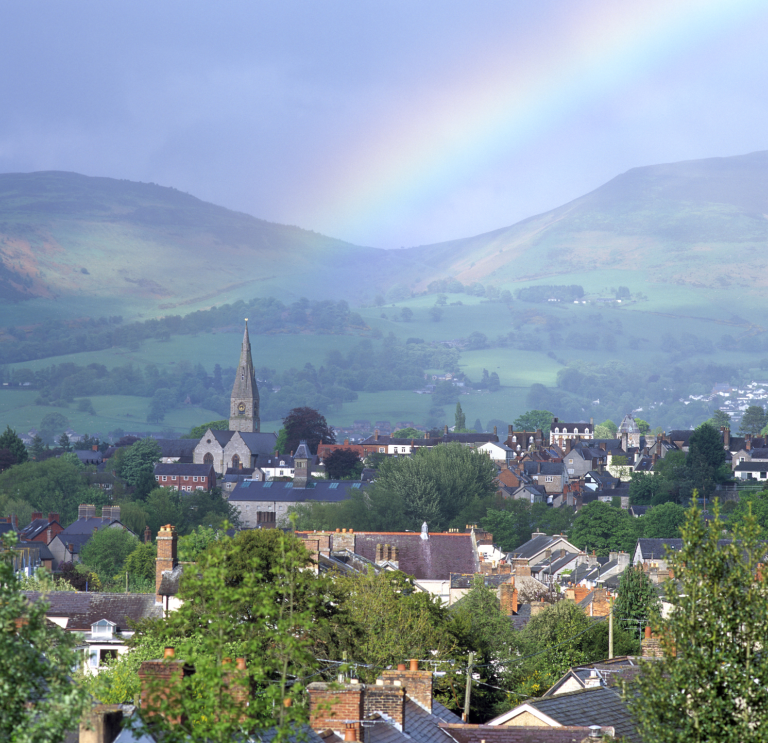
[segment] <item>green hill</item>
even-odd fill
[[[367,295],[367,281],[386,282],[389,275],[399,276],[401,265],[386,251],[359,247],[295,227],[274,224],[210,204],[171,188],[61,172],[0,175],[0,300],[11,302],[39,299],[61,304],[42,304],[59,315],[63,305],[71,313],[152,316],[172,311],[181,312],[258,295],[360,299]]]
[[[768,285],[768,254],[764,251],[768,240],[768,151],[746,155],[635,168],[619,176],[594,191],[559,208],[487,234],[412,250],[435,268],[430,276],[423,276],[422,287],[434,278],[451,276],[465,283],[479,282],[501,284],[542,279],[569,274],[607,270],[630,272],[636,282],[685,284],[703,289],[735,286],[756,292]]]

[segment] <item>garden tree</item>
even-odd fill
[[[471,590],[452,607],[450,630],[457,641],[459,647],[473,650],[481,684],[473,686],[471,699],[470,722],[488,720],[497,713],[509,708],[508,694],[497,687],[507,688],[509,663],[516,660],[519,643],[518,633],[514,629],[508,616],[502,614],[496,591],[486,587],[482,576],[476,576]],[[442,685],[450,699],[452,709],[457,710],[463,708],[463,679],[459,676],[456,680],[450,679]]]
[[[632,472],[630,478],[629,495],[631,505],[651,505],[660,493],[668,494],[667,481],[662,475],[643,472]]]
[[[181,520],[181,508],[179,492],[170,488],[157,488],[149,493],[143,506],[146,513],[146,524],[149,528],[154,538],[162,526],[168,524],[179,525]]]
[[[45,443],[40,435],[36,434],[35,435],[32,440],[30,448],[30,453],[33,460],[40,461],[43,457],[45,450]]]
[[[596,425],[594,429],[594,437],[600,439],[615,438],[618,430],[618,427],[612,420],[608,419]]]
[[[159,444],[153,439],[148,437],[135,442],[123,453],[118,474],[123,478],[128,485],[136,486],[142,475],[148,473],[153,476],[154,466],[161,458],[162,454]]]
[[[83,468],[61,458],[52,458],[41,462],[29,461],[11,468],[0,474],[0,504],[5,500],[12,499],[28,503],[34,511],[59,513],[63,522],[67,523],[76,520],[78,505],[82,503],[92,503],[98,506],[106,503],[104,492],[100,489],[89,487],[83,474]]]
[[[367,574],[354,576],[340,576],[335,579],[343,613],[351,625],[337,646],[336,652],[346,650],[350,662],[373,667],[357,667],[361,680],[374,682],[382,667],[395,666],[407,658],[422,658],[431,657],[437,660],[447,659],[456,648],[456,640],[448,630],[449,613],[439,600],[429,594],[416,590],[413,579],[399,571],[384,571],[377,573],[370,569]]]
[[[460,402],[456,402],[455,421],[455,431],[458,432],[464,431],[466,427],[466,419],[461,406]]]
[[[693,489],[691,482],[691,473],[687,465],[686,455],[680,451],[668,452],[663,459],[658,460],[654,466],[655,474],[651,477],[658,477],[662,478],[661,482],[651,498],[650,503],[654,505],[672,500],[680,502],[687,502]]]
[[[333,428],[328,425],[325,417],[316,410],[309,407],[298,407],[291,410],[283,420],[283,426],[286,432],[285,449],[279,449],[283,452],[293,452],[297,450],[300,442],[305,439],[311,452],[316,454],[319,443],[333,444],[336,442]]]
[[[443,314],[443,309],[438,306],[433,306],[429,311],[430,318],[432,322],[440,322]]]
[[[698,508],[691,508],[682,531],[683,547],[669,557],[669,565],[675,576],[664,585],[665,598],[676,607],[666,619],[657,619],[653,626],[660,639],[663,656],[652,663],[644,664],[629,699],[630,709],[637,723],[639,737],[647,743],[696,743],[707,741],[757,742],[768,739],[768,655],[763,651],[768,631],[768,574],[764,567],[765,548],[756,519],[749,514],[733,527],[733,542],[720,543],[724,526],[716,505],[714,517],[706,525]]]
[[[191,530],[189,534],[179,537],[178,544],[178,557],[180,561],[193,562],[213,542],[219,538],[218,532],[212,528],[203,526],[198,526]]]
[[[101,582],[97,573],[93,572],[81,563],[66,562],[59,565],[59,573],[60,579],[69,583],[76,591],[89,591],[93,592],[101,590],[102,586]]]
[[[707,422],[719,431],[721,427],[730,428],[731,426],[731,416],[721,409],[717,409],[712,416]]]
[[[121,571],[127,558],[139,544],[137,537],[127,530],[117,527],[105,527],[96,530],[81,550],[81,561],[83,565],[97,573],[103,583],[114,578]]]
[[[208,429],[215,430],[229,430],[229,420],[217,420],[202,424],[191,428],[188,434],[182,436],[182,438],[195,439],[200,439]]]
[[[514,430],[521,431],[537,431],[539,428],[546,437],[550,431],[550,426],[554,417],[552,413],[546,410],[530,410],[517,417],[513,422]]]
[[[431,449],[418,449],[412,458],[389,459],[381,465],[378,475],[369,492],[379,494],[385,493],[403,502],[406,519],[412,529],[419,529],[425,521],[434,532],[443,529],[474,499],[487,497],[495,492],[496,468],[489,458],[457,443],[438,445]]]
[[[615,622],[624,627],[630,632],[639,637],[641,629],[648,625],[652,619],[657,621],[660,611],[660,602],[654,586],[641,566],[634,567],[630,566],[621,574],[618,590],[618,597],[615,602],[613,610]]]
[[[758,435],[765,426],[768,425],[768,415],[763,407],[759,405],[749,405],[743,415],[739,429],[739,434],[747,434]]]
[[[606,556],[612,551],[633,552],[638,538],[641,534],[642,524],[625,510],[599,501],[594,501],[581,508],[574,521],[569,540],[581,550],[590,552],[594,550],[598,556]]]
[[[41,436],[46,443],[52,443],[56,434],[62,432],[70,426],[70,422],[63,414],[56,412],[45,414],[40,424],[40,432]]]
[[[240,526],[239,513],[223,496],[220,487],[215,487],[211,491],[197,490],[191,492],[178,494],[178,501],[180,505],[181,513],[179,524],[179,533],[184,534],[189,533],[198,526],[202,525],[219,530],[227,524],[236,527]]]
[[[343,449],[336,449],[324,458],[323,462],[325,466],[327,475],[331,479],[359,479],[362,469],[362,462],[357,452],[348,448]]]
[[[196,570],[185,572],[180,589],[181,607],[165,619],[148,623],[134,640],[139,649],[146,643],[158,647],[157,638],[175,644],[176,657],[195,667],[195,673],[183,679],[169,691],[165,680],[148,686],[147,704],[141,711],[144,721],[168,743],[223,743],[268,728],[276,728],[276,741],[283,740],[296,730],[292,728],[307,714],[300,703],[304,685],[293,681],[314,675],[317,663],[310,648],[313,637],[322,631],[326,622],[322,609],[318,611],[318,585],[326,586],[326,580],[305,569],[310,555],[298,539],[279,530],[240,532],[235,539],[226,538],[212,543],[198,560]],[[248,669],[238,672],[228,658],[246,657]],[[243,692],[231,693],[238,686]]]
[[[479,418],[477,418],[474,424],[474,431],[480,433],[484,430],[481,422]],[[503,428],[502,430],[502,435],[503,433]]]
[[[408,428],[399,429],[393,432],[392,435],[393,438],[405,438],[409,439],[414,438],[423,438],[423,432],[419,431],[412,427],[406,427]]]
[[[136,545],[129,555],[125,558],[124,569],[132,576],[154,581],[155,577],[157,550],[155,543],[149,542],[147,543],[140,543]]]
[[[22,464],[28,460],[28,454],[26,448],[22,440],[10,426],[6,426],[5,431],[0,436],[0,449],[6,449],[10,451],[16,459],[15,463]]]
[[[0,557],[0,679],[0,740],[22,743],[59,743],[78,723],[87,701],[87,694],[82,686],[71,681],[72,669],[78,665],[79,654],[76,650],[77,637],[45,619],[48,605],[43,600],[31,605],[22,593],[17,576],[10,561],[15,536],[9,534],[2,537]]]
[[[120,522],[137,535],[143,535],[147,522],[148,515],[145,509],[145,503],[129,501],[123,501],[118,504],[121,508],[120,515]]]
[[[679,530],[685,521],[685,508],[673,502],[669,502],[652,507],[642,519],[643,537],[663,539],[679,537]]]
[[[635,422],[639,429],[641,434],[645,435],[650,432],[651,428],[649,423],[643,419],[639,418],[635,418]]]
[[[728,518],[729,528],[733,532],[736,526],[744,520],[750,513],[755,520],[761,532],[763,539],[768,539],[768,493],[764,490],[758,493],[742,494],[735,508],[731,511]]]
[[[152,471],[146,469],[140,472],[134,483],[134,498],[139,501],[145,500],[151,491],[157,487],[157,482]]]
[[[62,433],[58,440],[58,447],[62,449],[67,453],[70,449],[70,439],[66,433]]]
[[[726,473],[720,469],[725,463],[725,452],[720,432],[709,424],[703,423],[691,435],[689,443],[689,450],[686,462],[690,478],[694,486],[702,497],[709,497],[714,489],[715,483],[730,476],[730,469]]]
[[[4,448],[0,448],[0,472],[4,471],[17,463],[17,459],[11,450]]]
[[[532,656],[514,666],[515,681],[513,686],[520,695],[533,696],[540,696],[571,667],[587,662],[589,658],[583,648],[583,643],[585,636],[593,625],[593,621],[573,601],[559,601],[532,617],[520,634],[519,650],[522,657]]]

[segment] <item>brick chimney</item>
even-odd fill
[[[86,711],[80,723],[78,743],[113,743],[122,730],[123,712],[122,705],[114,704],[95,704]]]
[[[377,441],[379,440],[379,430],[377,429],[375,429],[374,434],[374,440]]]
[[[447,423],[444,427],[444,435],[447,435],[449,431],[448,432],[448,428]]]
[[[660,639],[652,635],[651,626],[646,626],[644,637],[641,641],[642,657],[647,658],[662,657],[663,655]]]
[[[175,652],[173,647],[165,647],[164,658],[142,662],[138,671],[141,687],[141,706],[145,713],[151,716],[155,714],[162,714],[160,708],[165,705],[172,706],[174,695],[174,689],[182,679],[194,674],[194,668],[185,664],[181,661],[175,659]],[[169,722],[176,723],[181,722],[181,717],[169,718]]]
[[[162,603],[162,598],[159,591],[162,580],[162,575],[164,571],[170,571],[174,569],[178,563],[177,555],[178,539],[178,535],[174,526],[169,524],[162,526],[157,536],[156,583],[156,603]]]
[[[151,540],[151,531],[149,527],[150,526],[146,526],[144,532],[144,543],[146,544],[150,542]]]
[[[59,522],[60,518],[60,514],[56,512],[49,512],[48,517],[48,523]],[[41,514],[38,518],[42,518]],[[34,513],[33,515],[33,519],[35,517]]]
[[[514,580],[508,583],[504,583],[499,586],[500,600],[500,612],[506,616],[512,616],[518,612],[518,592],[514,584]]]
[[[399,680],[393,680],[378,678],[375,685],[368,685],[364,692],[363,704],[364,708],[364,717],[368,718],[376,713],[383,713],[390,717],[402,732],[405,721],[405,705],[407,690]]]
[[[31,516],[32,521],[43,518],[43,516],[42,512],[33,512]]]
[[[530,566],[527,559],[523,558],[512,558],[512,573],[518,577],[530,577],[531,573]]]
[[[362,741],[362,726],[361,721],[364,716],[364,705],[363,696],[366,688],[364,684],[352,683],[338,685],[324,682],[315,682],[308,684],[307,689],[309,700],[309,724],[315,731],[334,730],[339,736],[344,736],[347,724],[352,723],[355,735],[355,740]]]
[[[432,712],[433,695],[433,675],[431,671],[418,671],[418,660],[412,659],[409,664],[409,671],[399,665],[398,670],[382,671],[382,679],[386,685],[387,680],[393,683],[400,682],[405,689],[406,694],[409,699],[430,713]]]
[[[592,591],[587,586],[577,585],[574,589],[574,599],[576,603],[580,602],[588,596]]]
[[[720,430],[721,430],[723,437],[724,448],[729,451],[730,445],[730,428],[726,426],[722,426]]]

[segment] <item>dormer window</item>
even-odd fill
[[[559,433],[559,429],[557,426],[555,429],[555,433],[557,434]]]
[[[513,435],[512,437],[512,441],[514,444],[517,440],[516,436]]]
[[[114,623],[106,619],[102,619],[91,625],[91,632],[92,636],[102,639],[113,639],[117,625]]]

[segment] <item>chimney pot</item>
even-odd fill
[[[397,670],[400,671],[405,671],[406,669],[406,668],[405,664],[401,664],[403,663],[399,664],[398,663]]]
[[[238,657],[236,660],[236,666],[238,670],[245,670],[246,668],[246,659],[243,657]]]
[[[164,652],[164,656],[162,656],[166,659],[171,659],[175,657],[175,651],[174,647],[165,647]]]
[[[418,671],[418,659],[410,659],[410,671]]]
[[[651,639],[652,632],[651,631],[651,627],[646,625],[645,630],[645,639]]]
[[[344,741],[351,742],[356,740],[356,735],[355,730],[353,725],[348,724],[345,728],[344,735]],[[290,701],[289,699],[285,701]]]

